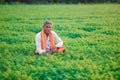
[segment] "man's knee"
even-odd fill
[[[61,52],[59,53],[64,52],[65,52],[65,46],[61,46],[63,47],[58,47],[57,50],[57,52]]]

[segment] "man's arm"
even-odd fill
[[[56,33],[53,31],[52,30],[56,44],[56,45],[54,46],[59,47],[63,46],[63,42],[59,36],[56,34],[58,33]]]
[[[39,53],[40,54],[41,54],[46,51],[44,50],[42,50],[41,47],[41,37],[40,33],[38,33],[35,38],[36,48],[36,49]]]

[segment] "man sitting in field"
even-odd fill
[[[52,30],[52,22],[50,21],[45,21],[43,26],[43,30],[36,35],[35,39],[36,45],[36,49],[35,54],[40,54],[45,53],[47,55],[51,54],[49,53],[59,52],[60,53],[65,51],[65,47],[63,46],[63,42],[54,31],[50,31]],[[56,46],[55,44],[56,42]]]

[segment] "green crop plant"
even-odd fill
[[[120,22],[120,13],[119,4],[78,4],[74,5],[72,4],[68,5],[68,4],[40,5],[30,5],[20,4],[18,5],[0,5],[0,80],[119,80],[120,78]],[[66,52],[61,54],[56,53],[49,56],[44,55],[46,54],[38,55],[34,55],[35,47],[35,36],[38,32],[42,30],[43,22],[46,20],[51,20],[53,23],[53,29],[61,38],[64,42],[66,48]]]

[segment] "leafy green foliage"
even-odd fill
[[[0,80],[39,80],[59,80],[63,79],[70,80],[68,79],[81,80],[116,80],[120,80],[120,48],[119,50],[120,44],[120,21],[119,16],[120,11],[119,9],[120,5],[116,4],[96,4],[88,5],[90,4],[83,5],[83,4],[77,5],[0,5]],[[53,21],[53,30],[58,33],[58,34],[64,42],[66,48],[66,52],[62,54],[58,54],[58,53],[48,56],[44,54],[40,55],[34,55],[35,47],[35,36],[38,32],[42,30],[42,25],[45,20],[49,20]]]

